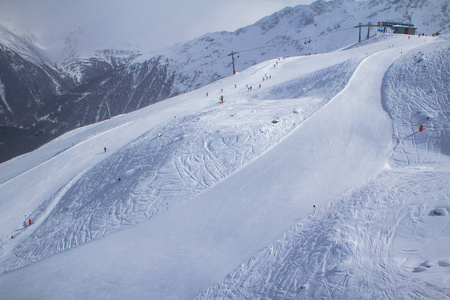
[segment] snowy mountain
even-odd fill
[[[24,103],[27,107],[9,111],[6,102],[12,108],[7,99],[1,102],[2,116],[1,126],[4,138],[0,148],[0,162],[35,148],[63,133],[78,127],[108,119],[109,117],[133,111],[157,102],[201,87],[232,74],[231,51],[238,52],[235,63],[237,71],[242,71],[253,65],[272,58],[328,52],[357,41],[357,30],[353,27],[359,23],[393,20],[404,22],[412,22],[418,27],[418,31],[430,34],[449,27],[448,5],[445,0],[427,1],[364,1],[340,0],[329,2],[317,1],[307,6],[288,7],[251,25],[232,32],[210,33],[186,43],[140,55],[137,51],[102,50],[90,55],[80,48],[79,41],[80,30],[75,30],[66,39],[65,57],[58,62],[58,70],[51,66],[40,50],[27,38],[16,39],[16,46],[9,48],[12,43],[4,43],[4,51],[11,51],[38,68],[45,66],[43,70],[29,70],[25,74],[0,74],[2,98],[17,99],[23,86],[30,90],[29,95]],[[14,63],[6,59],[5,66],[11,67]],[[17,77],[16,83],[10,83],[8,78]],[[6,38],[4,33],[0,41]],[[372,29],[372,36],[377,32]],[[26,77],[33,76],[33,80]],[[49,77],[46,81],[40,80]]]
[[[38,124],[45,121],[49,112],[57,110],[59,105],[55,101],[57,96],[68,92],[73,85],[62,78],[60,73],[38,47],[34,37],[15,29],[15,33],[4,26],[0,26],[0,148],[0,162],[19,154],[30,151],[49,141],[58,135],[49,133],[44,135],[40,134],[46,129]]]
[[[447,33],[438,37],[413,37],[386,34],[338,51],[314,55],[272,59],[193,91],[108,120],[68,132],[37,150],[0,165],[3,182],[0,186],[0,232],[1,236],[0,269],[0,288],[7,299],[20,299],[32,294],[39,298],[129,298],[178,299],[182,298],[235,299],[387,298],[396,299],[425,298],[448,299],[449,255],[450,167],[449,120],[450,38]]]
[[[171,96],[190,91],[232,74],[232,61],[229,55],[232,51],[237,52],[236,69],[240,71],[270,58],[328,52],[356,42],[358,38],[358,33],[354,26],[360,23],[394,20],[401,22],[414,22],[420,31],[430,34],[449,27],[449,12],[445,1],[417,1],[413,3],[409,1],[361,1],[343,0],[341,1],[317,1],[310,5],[300,5],[294,8],[288,7],[251,25],[232,32],[219,32],[207,34],[189,42],[145,54],[130,62],[130,68],[122,72],[121,77],[133,72],[145,75],[149,81],[158,80],[158,85],[154,87],[160,90],[169,87]],[[141,107],[153,99],[149,92],[135,94],[135,90],[141,90],[141,79],[133,81],[127,97],[108,97],[112,103],[126,103],[124,112]],[[150,74],[147,62],[157,62],[161,69]],[[117,93],[123,91],[115,89]],[[377,32],[373,30],[372,35]]]
[[[95,56],[84,59],[77,57],[67,61],[63,68],[59,69],[54,66],[37,45],[37,39],[13,27],[14,32],[4,26],[0,26],[0,131],[1,135],[0,144],[0,161],[4,161],[20,154],[33,150],[45,143],[67,131],[93,121],[82,122],[84,113],[74,114],[73,110],[65,107],[73,105],[71,96],[75,88],[86,81],[95,78],[119,67],[138,55],[136,52],[113,50],[96,51]],[[80,76],[68,76],[68,72],[74,72]],[[80,100],[77,93],[76,100]]]
[[[78,57],[67,59],[61,64],[61,71],[74,80],[77,85],[80,85],[112,71],[129,62],[133,59],[140,55],[138,51],[128,50],[122,50],[107,49],[103,50],[97,50],[94,55],[83,58]]]
[[[0,39],[3,47],[7,47],[9,50],[14,52],[18,55],[23,59],[28,61],[38,66],[43,66],[47,67],[51,64],[49,59],[43,52],[43,48],[39,46],[38,38],[29,31],[16,27],[10,25],[6,26],[0,25]]]

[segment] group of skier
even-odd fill
[[[272,78],[271,75],[269,75],[265,74],[262,79],[263,82]],[[246,84],[246,88],[249,92],[253,90],[253,87],[250,85]],[[219,104],[223,104],[224,102],[224,96],[222,95],[220,95],[220,100]],[[223,87],[220,91],[220,93],[223,93],[224,91]],[[210,96],[209,95],[208,91],[206,94],[206,97]],[[261,86],[263,85],[259,84],[259,88],[263,87]],[[237,88],[237,84],[235,84],[234,87]]]

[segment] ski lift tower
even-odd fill
[[[234,55],[238,54],[240,52],[236,52],[232,51],[228,56],[231,56],[232,58],[233,76],[235,74],[236,74],[235,66],[235,62],[234,62],[235,60]]]
[[[355,28],[359,28],[359,34],[358,43],[361,42],[361,28],[364,27],[368,27],[367,35],[366,39],[368,39],[370,36],[370,28],[372,27],[376,27],[379,25],[374,25],[370,22],[367,23],[369,24],[364,25],[361,23],[360,23],[356,26],[355,27]]]

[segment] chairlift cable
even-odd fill
[[[226,58],[230,55],[226,54],[228,55],[222,56],[217,58],[203,63],[194,67],[188,69],[183,71],[185,72],[200,68],[201,67],[208,64],[224,58]],[[261,49],[273,47],[279,45],[275,43],[268,45],[245,50],[237,51],[234,54],[244,53]],[[296,39],[300,40],[309,38],[309,43],[312,42],[311,37],[318,37],[322,35],[323,34],[318,34],[316,35],[311,35],[303,37],[299,37]],[[352,27],[336,30],[328,33],[328,34],[332,34],[340,32],[351,29],[354,29],[353,25]]]

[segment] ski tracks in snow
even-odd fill
[[[199,295],[197,299],[358,299],[439,299],[450,298],[450,268],[448,248],[450,244],[450,193],[450,181],[448,132],[449,98],[449,53],[448,42],[414,50],[404,56],[390,67],[383,82],[383,104],[393,120],[394,138],[397,142],[391,161],[392,169],[384,170],[366,183],[348,192],[341,200],[331,204],[298,223],[277,242],[264,249],[225,278]],[[418,132],[421,122],[426,126],[425,132]]]
[[[64,192],[46,218],[36,226],[33,234],[15,244],[15,249],[0,264],[2,272],[9,271],[140,222],[159,213],[166,211],[191,199],[262,154],[319,109],[345,86],[340,84],[329,85],[325,90],[319,82],[333,82],[337,79],[348,80],[359,63],[360,59],[353,59],[319,72],[322,80],[299,93],[299,86],[305,86],[313,74],[292,81],[280,87],[287,98],[272,100],[267,99],[267,93],[255,94],[250,100],[237,99],[235,104],[230,100],[226,106],[213,107],[203,112],[170,121],[152,129],[77,178]],[[39,209],[46,209],[49,202],[44,202]]]
[[[445,279],[449,269],[447,253],[433,252],[440,245],[449,245],[447,235],[449,203],[448,169],[430,168],[426,173],[418,164],[416,168],[387,170],[344,195],[342,199],[319,209],[312,215],[302,220],[276,242],[259,252],[220,282],[204,292],[199,298],[267,299],[354,298],[449,298],[449,291],[438,282],[430,283],[426,276],[437,272]],[[13,252],[18,265],[24,265],[80,243],[102,236],[133,224],[189,199],[202,190],[212,177],[220,178],[234,165],[239,166],[246,156],[230,150],[235,149],[249,155],[264,153],[270,138],[275,143],[293,129],[294,117],[297,124],[306,117],[301,100],[296,100],[295,107],[277,99],[277,105],[263,105],[257,109],[243,109],[242,102],[235,110],[230,103],[213,111],[185,118],[148,132],[92,169],[67,191],[43,224],[36,230],[34,235]],[[430,148],[426,148],[427,159],[437,159]],[[184,130],[183,123],[197,129],[193,133]],[[408,123],[412,119],[400,114],[401,119]],[[416,150],[419,158],[423,148],[417,146]],[[15,279],[6,273],[4,281]],[[270,122],[276,117],[281,121],[276,124]],[[393,154],[402,153],[398,145]],[[197,151],[203,151],[204,155],[192,155]],[[249,101],[265,99],[262,95]],[[280,107],[280,111],[275,111],[273,107]],[[437,155],[439,161],[446,159]],[[240,134],[236,135],[237,124]]]
[[[403,166],[434,163],[435,155],[429,155],[432,149],[439,149],[441,153],[448,156],[450,152],[450,102],[449,98],[450,92],[450,86],[446,83],[450,82],[450,52],[448,48],[448,43],[441,43],[433,47],[422,47],[402,57],[398,63],[393,65],[386,75],[384,95],[385,101],[384,105],[395,123],[395,138],[398,142],[393,158],[394,165]],[[422,124],[424,131],[419,131]]]
[[[429,272],[439,271],[443,280],[450,270],[446,265],[447,258],[425,256],[424,260],[419,262],[405,254],[405,247],[422,245],[414,251],[420,251],[420,247],[429,247],[421,252],[425,255],[430,248],[439,247],[443,241],[437,235],[424,241],[411,241],[411,237],[416,236],[416,226],[437,218],[429,215],[433,207],[447,203],[446,207],[450,208],[448,194],[450,178],[449,173],[424,173],[416,170],[411,172],[397,171],[385,171],[372,179],[366,184],[348,193],[340,200],[319,211],[297,224],[278,241],[257,254],[234,272],[228,275],[224,281],[218,283],[196,298],[199,299],[345,299],[350,298],[359,299],[442,299],[450,296],[450,290],[441,285],[417,278],[415,270],[424,261],[435,261]],[[412,213],[410,209],[422,204],[427,197],[438,197],[441,201],[428,202],[418,216]],[[449,216],[438,220],[438,232],[448,230]],[[418,177],[424,184],[411,190],[411,183],[417,181]],[[436,186],[442,188],[437,196],[435,192]]]

